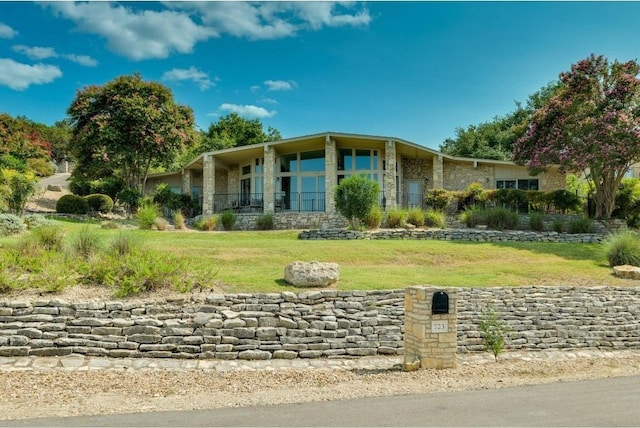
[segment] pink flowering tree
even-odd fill
[[[145,82],[138,74],[118,77],[102,86],[87,86],[78,92],[67,112],[70,119],[72,134],[70,147],[78,164],[73,174],[87,180],[96,179],[107,176],[114,176],[123,180],[128,188],[142,192],[150,169],[169,165],[184,148],[194,141],[195,135],[193,112],[190,108],[175,103],[171,90],[156,82]]]
[[[640,67],[636,61],[609,64],[605,57],[593,55],[571,66],[571,70],[560,74],[561,88],[547,103],[536,111],[525,135],[516,141],[513,152],[514,159],[517,163],[524,164],[534,174],[545,171],[549,165],[559,165],[562,171],[584,172],[595,188],[596,218],[609,218],[615,207],[615,195],[623,177],[633,163],[640,161],[640,80],[638,76]]]

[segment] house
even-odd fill
[[[545,191],[565,188],[565,175],[554,169],[534,177],[525,168],[512,162],[454,157],[405,140],[389,137],[327,132],[259,144],[203,153],[176,172],[149,175],[145,193],[152,193],[158,184],[167,183],[174,192],[190,194],[196,200],[201,201],[202,213],[206,215],[232,210],[239,214],[239,227],[250,229],[258,215],[273,213],[276,228],[341,227],[347,222],[336,212],[333,195],[335,186],[345,177],[354,174],[363,174],[381,185],[380,203],[383,208],[421,206],[425,190],[431,189],[464,190],[470,183],[479,182],[487,189],[514,188]]]

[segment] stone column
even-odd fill
[[[212,155],[208,154],[204,155],[203,164],[203,204],[202,211],[203,215],[210,215],[214,213],[214,204],[215,182],[215,161]]]
[[[189,169],[185,170],[183,168],[182,173],[182,194],[186,194],[191,195],[192,193],[192,170]]]
[[[433,160],[433,178],[432,176],[433,189],[444,189],[443,166],[443,159],[442,155],[434,155]]]
[[[384,172],[384,179],[383,188],[385,200],[385,209],[395,208],[397,203],[396,196],[396,164],[397,160],[396,153],[396,146],[395,141],[390,140],[386,142],[385,151],[385,159],[386,169]]]
[[[407,371],[420,369],[435,368],[439,369],[456,367],[457,337],[457,305],[458,293],[456,288],[408,287],[405,291],[405,322],[404,345],[404,358],[403,369]],[[448,313],[433,313],[434,294],[441,294],[437,297],[442,297],[441,291],[448,297]]]
[[[273,147],[265,144],[264,149],[264,161],[263,184],[263,207],[264,213],[274,213],[275,187],[275,178],[274,174],[275,170],[275,151]]]
[[[334,189],[337,184],[337,157],[336,144],[327,134],[325,141],[325,212],[331,214],[335,214]]]

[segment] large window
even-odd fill
[[[496,180],[496,189],[508,189],[531,190],[539,190],[539,179],[504,179],[502,180]]]
[[[325,211],[325,150],[303,152],[280,155],[280,173],[276,178],[276,193],[275,202],[277,207],[295,211]]]
[[[378,150],[362,149],[340,148],[338,151],[338,184],[345,178],[355,174],[364,175],[367,179],[375,181],[379,183],[382,176],[380,168],[380,160]]]

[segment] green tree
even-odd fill
[[[202,152],[255,144],[278,140],[282,138],[280,132],[276,129],[269,126],[265,133],[263,125],[259,119],[246,119],[234,112],[220,118],[216,123],[211,124],[208,130],[205,134],[202,144]]]
[[[560,74],[561,88],[546,104],[536,110],[526,133],[514,146],[514,158],[518,163],[526,165],[533,174],[545,171],[549,165],[559,165],[565,171],[585,171],[595,190],[596,218],[609,218],[615,207],[615,195],[623,177],[631,166],[640,160],[640,81],[637,77],[640,71],[640,65],[635,61],[609,63],[605,57],[593,55],[572,65],[571,70]]]
[[[150,168],[169,165],[183,149],[193,141],[195,132],[193,113],[190,108],[176,103],[170,90],[159,83],[143,81],[139,74],[117,77],[103,86],[87,86],[78,92],[67,112],[71,122],[72,138],[70,148],[76,160],[73,176],[83,180],[90,180],[112,175],[122,179],[130,189],[143,191]]]
[[[560,82],[551,82],[530,96],[525,105],[517,102],[515,110],[503,116],[495,116],[493,120],[464,128],[459,127],[455,129],[456,136],[445,140],[439,149],[443,152],[455,156],[473,158],[508,160],[512,159],[512,148],[517,139],[524,134],[535,110],[545,104],[558,90],[560,86]]]
[[[361,175],[353,175],[342,180],[335,190],[334,199],[337,211],[341,214],[348,220],[350,226],[354,229],[358,229],[361,222],[364,222],[377,201],[380,190],[379,184]]]
[[[50,161],[52,156],[51,149],[51,145],[45,136],[46,125],[36,123],[24,117],[18,117],[14,118],[7,114],[0,114],[0,167],[13,169],[17,169],[23,172],[27,169],[27,161],[32,160],[40,160],[44,162]]]

